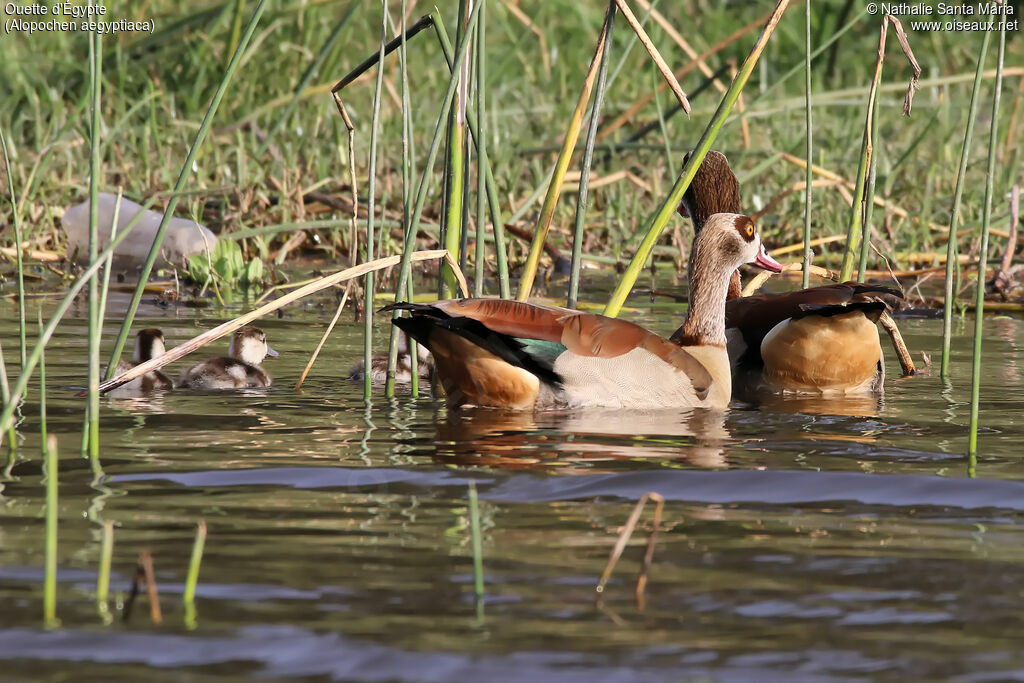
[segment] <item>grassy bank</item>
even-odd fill
[[[305,242],[288,253],[346,258],[350,248],[346,131],[329,95],[330,85],[378,48],[379,5],[358,8],[338,30],[348,11],[336,3],[311,1],[270,4],[203,149],[178,210],[221,233],[333,219],[332,227],[307,228]],[[125,33],[104,37],[101,191],[123,186],[126,197],[140,200],[170,188],[238,37],[238,21],[252,9],[235,2],[216,4],[151,2],[110,10],[110,19],[153,19],[153,35]],[[487,26],[488,150],[503,211],[532,234],[540,202],[525,204],[551,167],[600,30],[604,2],[519,2],[490,0]],[[911,44],[925,72],[911,118],[902,117],[903,92],[911,73],[892,36],[879,98],[876,195],[890,204],[876,210],[874,243],[895,268],[938,263],[947,225],[980,33],[912,31],[906,22]],[[0,65],[0,124],[7,136],[25,236],[37,250],[64,251],[57,227],[64,209],[86,198],[89,180],[87,32],[14,34],[5,37],[5,58]],[[714,146],[728,154],[744,183],[744,210],[765,210],[761,226],[770,245],[798,243],[803,229],[802,191],[770,201],[804,179],[804,170],[779,154],[804,154],[803,5],[788,11],[744,92],[743,115],[734,115]],[[693,115],[669,115],[675,99],[665,90],[599,143],[595,156],[584,253],[628,260],[642,235],[638,233],[675,178],[683,152],[695,143],[722,95],[713,85],[693,99]],[[812,7],[812,46],[821,45],[851,20],[856,24],[813,62],[814,163],[852,182],[856,175],[869,85],[877,49],[879,16],[859,16],[859,3],[817,2]],[[401,251],[401,126],[398,60],[387,59],[381,115],[376,205],[386,227],[378,256]],[[1008,211],[1003,194],[1019,178],[1022,95],[1023,46],[1018,32],[1009,34],[993,221],[993,251],[1003,252]],[[449,74],[434,34],[426,31],[408,44],[414,150],[424,156]],[[656,6],[698,54],[768,13],[770,3],[701,3]],[[662,85],[662,78],[628,27],[615,33],[601,135],[615,118]],[[964,191],[961,254],[976,246],[983,202],[987,135],[976,135]],[[357,185],[366,191],[373,70],[344,91],[355,124]],[[845,190],[825,184],[814,193],[813,238],[844,233],[850,215]],[[549,241],[569,254],[575,201],[564,195],[555,212]],[[674,70],[692,61],[657,21],[647,20],[647,30]],[[711,71],[746,56],[758,27],[706,59]],[[248,252],[267,257],[296,234],[293,228],[246,240]],[[432,246],[442,206],[438,181],[425,210],[421,247]],[[0,203],[1,242],[13,243],[11,205]],[[662,238],[662,245],[686,245],[689,229],[682,220]],[[514,276],[529,244],[512,237],[509,258]],[[835,265],[842,254],[842,242],[829,243],[819,265]],[[692,94],[706,78],[694,69],[680,82]],[[410,23],[434,6],[410,2]],[[441,7],[449,26],[455,28],[456,2]],[[653,131],[633,142],[634,132],[654,122]],[[981,92],[987,102],[993,84],[987,78]],[[633,10],[643,20],[646,4],[637,1]],[[655,257],[678,262],[669,248]],[[871,268],[885,267],[872,253]]]

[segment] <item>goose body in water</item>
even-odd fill
[[[720,214],[710,217],[700,235],[695,239],[690,259],[690,305],[682,338],[673,342],[630,322],[575,310],[494,299],[463,299],[424,304],[398,303],[384,309],[410,311],[411,317],[397,318],[392,322],[432,351],[436,370],[451,407],[474,406],[527,410],[593,407],[618,408],[682,408],[701,407],[724,409],[731,399],[731,373],[726,348],[724,306],[731,273],[743,263],[753,263],[777,272],[782,267],[767,254],[751,218],[735,214]]]
[[[739,271],[734,271],[730,276],[726,309],[726,334],[735,383],[746,391],[766,389],[773,391],[816,394],[855,394],[882,390],[885,375],[884,362],[876,324],[883,312],[897,305],[903,293],[890,287],[850,281],[789,292],[742,297]],[[708,153],[681,202],[679,213],[692,219],[695,235],[699,235],[712,215],[721,212],[738,212],[741,208],[739,183],[724,154],[713,150]],[[678,340],[685,332],[681,327],[671,339]]]

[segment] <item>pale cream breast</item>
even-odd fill
[[[705,398],[700,398],[691,379],[683,370],[668,363],[641,347],[615,357],[583,356],[567,352],[559,356],[554,363],[554,370],[563,380],[563,399],[569,407],[592,407],[654,409],[670,407],[702,407],[723,408],[728,405],[731,390],[727,354],[722,347],[686,347],[686,351],[703,363],[710,373],[713,381]]]

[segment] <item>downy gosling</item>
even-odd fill
[[[156,328],[146,328],[137,333],[132,360],[120,360],[117,365],[115,374],[119,375],[142,363],[158,357],[164,354],[165,348],[164,336],[161,330]],[[135,398],[148,395],[158,391],[167,391],[173,389],[173,383],[165,374],[158,370],[153,370],[109,392],[109,396],[120,398]]]
[[[271,386],[272,381],[269,375],[260,365],[265,357],[277,358],[279,354],[268,345],[264,331],[255,327],[247,326],[239,329],[233,334],[229,348],[228,356],[213,358],[194,365],[183,373],[178,382],[178,388],[197,389],[215,389],[264,388]]]

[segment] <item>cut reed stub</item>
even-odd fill
[[[653,500],[656,504],[654,513],[652,529],[648,540],[641,570],[638,576],[635,591],[635,596],[638,610],[642,611],[645,606],[645,590],[648,578],[649,569],[652,562],[657,531],[660,527],[665,500],[663,496],[655,492],[647,492],[639,499],[622,530],[611,552],[604,571],[595,590],[599,605],[603,600],[604,589],[614,569],[635,529],[641,514],[648,500]]]

